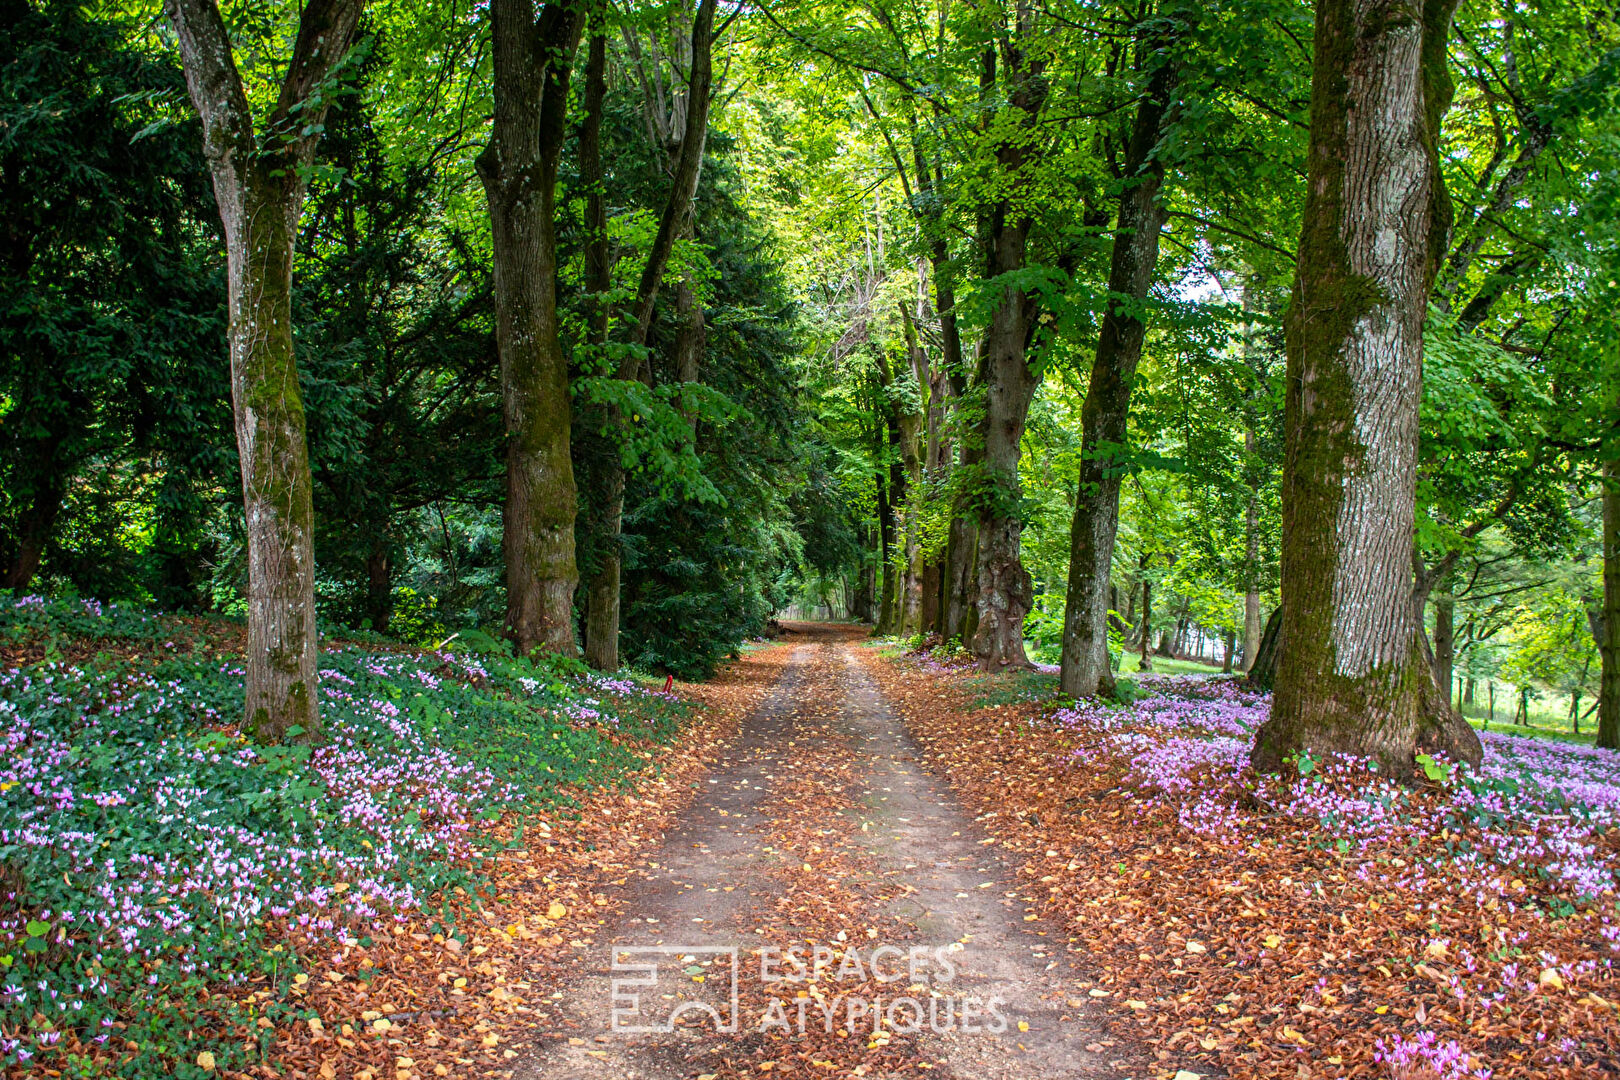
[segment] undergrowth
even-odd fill
[[[219,1031],[255,1024],[222,992],[232,986],[289,979],[302,962],[284,943],[291,928],[340,945],[409,918],[435,920],[437,930],[453,933],[452,897],[480,888],[479,864],[495,842],[495,822],[514,827],[574,813],[578,793],[627,782],[652,766],[655,748],[675,737],[684,712],[679,702],[631,682],[594,676],[572,660],[527,661],[490,651],[403,652],[351,645],[321,653],[322,738],[313,745],[259,747],[239,733],[243,674],[235,659],[207,651],[194,626],[134,609],[85,601],[0,598],[0,642],[102,643],[107,648],[75,664],[53,658],[0,672],[0,1066],[50,1067],[68,1076],[195,1076],[256,1063],[239,1039],[221,1040]],[[134,660],[118,651],[133,641],[144,647]]]

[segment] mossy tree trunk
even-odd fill
[[[924,573],[921,544],[921,502],[925,496],[924,465],[929,448],[927,435],[931,431],[929,400],[931,383],[929,358],[919,335],[918,324],[925,315],[924,292],[927,283],[918,264],[918,291],[914,309],[903,301],[900,307],[907,352],[907,380],[900,382],[891,398],[899,433],[899,463],[905,479],[906,497],[902,522],[904,570],[899,608],[900,632],[907,635],[922,632],[923,583]]]
[[[644,363],[639,354],[649,339],[660,285],[675,244],[683,235],[690,236],[693,225],[693,202],[701,173],[713,81],[712,54],[716,0],[700,0],[692,20],[686,92],[668,118],[672,138],[679,120],[679,141],[667,142],[664,149],[673,157],[671,187],[640,279],[631,317],[630,349],[615,376],[626,381],[640,377]],[[621,614],[622,551],[621,544],[625,475],[621,460],[611,457],[604,469],[604,498],[602,547],[599,566],[590,583],[586,633],[586,661],[599,670],[610,671],[618,669]],[[687,334],[701,332],[702,305],[696,305],[697,328],[687,325],[677,329]],[[613,410],[609,422],[619,426],[624,420]]]
[[[215,0],[165,0],[165,13],[177,37],[190,96],[202,120],[205,148],[226,239],[228,280],[228,341],[234,424],[240,458],[248,543],[248,640],[245,661],[245,725],[258,741],[277,743],[297,735],[313,740],[319,734],[311,476],[291,324],[292,263],[296,228],[305,194],[304,173],[313,157],[338,67],[350,53],[362,0],[309,0],[301,12],[298,32],[277,100],[262,130],[258,132]]]
[[[1600,646],[1601,669],[1597,746],[1620,751],[1620,460],[1611,455],[1602,468],[1603,601]]]
[[[943,639],[955,638],[965,642],[972,633],[972,615],[976,590],[975,572],[977,563],[977,517],[959,507],[952,515],[940,564],[939,607],[936,628]],[[958,409],[967,389],[967,375],[955,305],[954,271],[945,244],[941,242],[936,244],[931,255],[937,305],[940,316],[944,377],[948,384],[951,408]],[[954,448],[957,469],[971,469],[977,462],[980,449],[974,440],[958,438]]]
[[[1033,584],[1021,560],[1021,490],[1018,475],[1022,437],[1039,376],[1027,361],[1039,315],[1037,298],[1017,286],[1005,285],[980,343],[979,369],[985,394],[981,457],[973,493],[978,518],[977,539],[976,625],[972,637],[972,650],[987,670],[1029,665],[1023,646],[1023,622],[1033,603]],[[986,238],[984,278],[993,280],[1025,270],[1031,222],[1022,194],[1039,162],[1043,140],[1034,136],[1048,97],[1044,57],[1029,47],[1037,33],[1034,7],[1019,4],[1013,26],[982,56],[981,85],[998,88],[1006,104],[985,122],[1000,126],[999,112],[1009,112],[1008,129],[1018,133],[1003,139],[994,151],[1003,197],[985,209],[980,232]]]
[[[1450,228],[1450,210],[1435,158],[1439,123],[1451,97],[1445,51],[1455,1],[1321,0],[1317,4],[1307,197],[1294,291],[1286,322],[1288,358],[1282,568],[1282,654],[1270,720],[1259,730],[1251,759],[1258,770],[1277,770],[1293,753],[1347,752],[1372,757],[1393,774],[1409,775],[1433,681],[1420,645],[1420,610],[1414,605],[1412,556],[1423,325],[1433,277]]]
[[[494,121],[491,139],[476,161],[491,216],[496,323],[507,447],[503,535],[507,592],[506,630],[521,655],[541,650],[574,655],[573,596],[577,580],[574,527],[578,505],[570,449],[572,423],[567,364],[558,336],[555,188],[558,163],[566,132],[566,109],[572,62],[584,27],[584,2],[548,3],[536,14],[532,0],[492,0]]]
[[[1113,556],[1119,521],[1119,498],[1131,392],[1147,329],[1139,313],[1153,280],[1166,211],[1159,197],[1165,175],[1164,163],[1155,153],[1168,119],[1178,79],[1175,59],[1165,56],[1179,32],[1163,28],[1156,19],[1137,44],[1138,69],[1145,71],[1154,64],[1137,111],[1119,180],[1122,184],[1108,284],[1109,302],[1102,321],[1082,414],[1082,452],[1072,525],[1060,677],[1062,691],[1077,698],[1112,692],[1113,681],[1108,648],[1108,612]]]

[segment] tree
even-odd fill
[[[690,31],[690,64],[684,96],[672,114],[658,116],[666,135],[661,140],[672,161],[670,185],[656,234],[647,255],[629,317],[629,344],[615,374],[620,382],[638,381],[644,362],[644,351],[651,333],[659,290],[678,237],[692,230],[692,201],[698,186],[706,141],[713,79],[712,54],[716,0],[699,0]],[[586,641],[586,660],[599,670],[616,670],[619,664],[622,557],[620,534],[623,519],[625,474],[622,461],[608,460],[605,471],[606,504],[601,515],[603,535],[598,567],[588,586]],[[688,358],[683,370],[695,374],[696,342],[688,337],[684,343]],[[610,422],[614,427],[623,428],[622,409],[609,406]],[[688,316],[693,302],[688,285],[685,297]],[[650,117],[654,103],[648,103]]]
[[[1445,54],[1455,0],[1428,0],[1419,11],[1392,1],[1320,0],[1316,15],[1308,192],[1293,298],[1287,318],[1288,373],[1282,567],[1282,657],[1271,717],[1258,733],[1252,756],[1256,768],[1275,771],[1293,753],[1338,751],[1366,755],[1397,776],[1409,774],[1422,729],[1435,730],[1439,722],[1427,719],[1435,688],[1420,642],[1411,566],[1424,317],[1451,217],[1436,153],[1440,122],[1452,95]],[[1479,748],[1459,738],[1445,748],[1477,760]]]
[[[249,580],[245,698],[246,726],[262,741],[279,742],[299,731],[311,738],[319,731],[314,580],[312,488],[292,330],[292,267],[295,235],[314,152],[360,17],[362,0],[309,0],[300,16],[296,40],[273,109],[258,132],[216,0],[165,0],[166,14],[177,35],[190,96],[203,122],[204,145],[226,239],[231,386],[248,534]]]
[[[1138,65],[1151,69],[1137,113],[1125,159],[1108,286],[1108,297],[1082,412],[1083,452],[1073,517],[1060,682],[1063,692],[1081,698],[1112,688],[1108,643],[1108,617],[1114,546],[1118,528],[1120,485],[1131,394],[1147,328],[1140,310],[1154,279],[1166,209],[1159,197],[1166,167],[1158,151],[1177,85],[1177,64],[1168,47],[1188,28],[1174,15],[1161,14],[1160,19],[1144,23],[1137,49]]]
[[[1603,464],[1601,479],[1602,517],[1603,600],[1602,617],[1598,622],[1601,665],[1597,746],[1620,751],[1620,462],[1612,449]]]
[[[492,5],[495,118],[491,138],[477,161],[491,220],[496,321],[507,444],[503,534],[507,595],[506,628],[520,655],[543,649],[567,655],[574,654],[573,595],[578,578],[575,556],[576,491],[570,449],[571,413],[567,359],[560,343],[557,291],[556,176],[565,138],[570,74],[584,25],[584,0],[545,4],[537,16],[532,0],[496,0]]]
[[[980,342],[978,362],[985,402],[980,434],[983,450],[971,496],[979,517],[977,623],[971,648],[987,669],[1027,664],[1023,644],[1023,620],[1033,605],[1032,583],[1020,557],[1021,521],[1017,472],[1028,409],[1041,378],[1029,354],[1038,324],[1039,298],[1024,282],[1033,217],[1023,192],[1041,158],[1041,143],[1030,134],[1039,124],[1048,97],[1047,54],[1039,41],[1039,20],[1033,4],[1017,3],[1010,26],[988,27],[983,54],[983,83],[1002,101],[998,108],[986,111],[986,130],[993,132],[993,158],[1002,176],[979,212],[986,284],[999,295]],[[993,17],[1004,18],[998,6]]]
[[[0,468],[0,588],[27,590],[39,576],[64,577],[85,595],[152,595],[165,607],[190,606],[196,537],[210,504],[201,491],[224,474],[228,382],[216,359],[225,341],[217,222],[196,119],[165,104],[184,95],[184,75],[171,57],[132,44],[128,24],[96,17],[81,3],[34,4],[11,0],[0,5],[0,184],[0,231]],[[104,523],[85,521],[104,505],[112,521],[153,521],[151,547],[131,552]],[[114,494],[148,471],[159,478],[154,502],[132,513]]]

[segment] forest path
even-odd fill
[[[514,1074],[521,1080],[725,1077],[769,1073],[826,1077],[1060,1078],[1152,1076],[1144,1057],[1109,1039],[1093,1004],[1076,988],[1061,932],[1037,919],[1014,874],[937,779],[924,770],[914,743],[864,667],[875,662],[858,627],[795,625],[792,661],[765,700],[745,719],[724,764],[712,772],[677,826],[631,881],[624,915],[598,939],[575,982],[556,1000],[561,1012]],[[808,975],[821,948],[820,978],[779,981],[799,972],[785,950],[797,949]]]

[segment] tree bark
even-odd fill
[[[191,98],[203,122],[204,143],[227,245],[230,374],[235,428],[240,457],[248,542],[248,641],[245,662],[245,726],[258,740],[274,743],[299,734],[313,740],[319,732],[312,492],[305,427],[292,336],[292,264],[296,229],[305,193],[304,181],[332,95],[327,83],[349,53],[360,14],[361,0],[310,0],[301,12],[297,37],[273,111],[258,133],[215,0],[165,0],[165,13],[176,34]]]
[[[386,544],[379,544],[368,553],[366,560],[367,584],[366,613],[372,630],[379,634],[387,634],[392,612],[392,586],[390,553]]]
[[[1258,525],[1258,493],[1251,491],[1245,511],[1245,572],[1248,581],[1244,594],[1243,661],[1245,671],[1251,670],[1259,649],[1262,627],[1260,595],[1256,583],[1259,548]],[[1252,427],[1245,430],[1245,453],[1252,455],[1254,448],[1254,432]]]
[[[1247,682],[1256,689],[1271,690],[1275,685],[1282,649],[1283,609],[1279,604],[1267,621],[1248,673]]]
[[[616,374],[623,382],[637,378],[644,361],[639,357],[650,335],[659,288],[676,240],[689,226],[705,148],[712,84],[712,42],[716,0],[700,0],[692,23],[690,67],[679,148],[667,148],[675,153],[669,194],[641,276],[632,315],[630,349]],[[612,457],[604,469],[604,502],[601,564],[589,587],[590,604],[586,637],[586,660],[594,669],[612,671],[619,667],[622,556],[621,539],[625,474],[620,459]],[[623,424],[615,409],[610,410],[613,425]]]
[[[539,649],[574,655],[573,596],[578,577],[575,555],[576,490],[570,452],[571,422],[567,361],[558,337],[555,183],[564,138],[568,90],[573,59],[583,28],[584,3],[576,0],[544,5],[537,18],[531,0],[492,0],[494,121],[491,140],[475,162],[485,189],[491,219],[496,320],[506,436],[506,497],[502,515],[507,591],[506,630],[522,656]]]
[[[1022,564],[1019,467],[1022,436],[1038,378],[1026,360],[1038,314],[1036,298],[1021,288],[1005,283],[981,342],[980,368],[986,393],[982,458],[973,501],[978,512],[977,621],[971,648],[986,670],[1028,665],[1023,644],[1023,622],[1033,602],[1032,580]],[[1014,27],[982,55],[981,86],[1000,95],[1018,136],[1001,138],[995,149],[995,161],[1008,189],[1021,191],[1028,186],[1027,173],[1036,163],[1042,141],[1034,135],[1048,92],[1043,55],[1025,49],[1036,33],[1034,7],[1019,4]],[[992,281],[1025,269],[1031,220],[1020,198],[1005,195],[989,209],[983,224],[987,245],[984,277]]]
[[[1603,549],[1603,634],[1600,644],[1601,673],[1600,678],[1599,716],[1596,746],[1620,751],[1620,458],[1611,457],[1602,464]]]
[[[20,594],[30,583],[39,569],[44,552],[65,499],[67,474],[65,470],[55,464],[56,452],[61,440],[51,437],[38,457],[44,467],[35,471],[36,480],[29,496],[28,507],[19,520],[18,543],[5,574],[3,587]]]
[[[1151,655],[1152,627],[1152,582],[1150,578],[1144,578],[1142,584],[1142,626],[1140,640],[1139,672],[1150,674],[1153,670]]]
[[[969,642],[974,630],[978,529],[977,516],[958,506],[948,525],[946,543],[941,564],[941,574],[938,630],[942,639]],[[955,313],[954,286],[944,245],[939,244],[934,259],[935,292],[940,311],[945,377],[950,382],[952,403],[960,403],[967,386],[959,329]],[[982,456],[982,449],[972,439],[958,439],[956,450],[956,470],[965,475],[976,467]]]
[[[1288,361],[1282,586],[1284,652],[1270,718],[1258,733],[1251,760],[1259,771],[1277,771],[1293,753],[1345,752],[1372,757],[1391,775],[1409,776],[1435,688],[1420,648],[1421,621],[1414,610],[1412,562],[1423,321],[1451,215],[1435,157],[1439,123],[1451,97],[1445,50],[1455,0],[1427,0],[1419,13],[1394,0],[1318,0],[1316,17],[1308,191],[1294,292],[1286,324]]]
[[[1111,692],[1113,682],[1108,653],[1108,595],[1119,516],[1119,496],[1131,393],[1147,327],[1138,314],[1152,284],[1166,211],[1159,198],[1165,174],[1164,163],[1154,154],[1171,108],[1177,81],[1177,63],[1164,57],[1173,35],[1152,19],[1137,46],[1138,68],[1157,62],[1137,111],[1127,152],[1108,285],[1109,302],[1101,324],[1088,390],[1082,409],[1082,448],[1073,519],[1060,673],[1061,690],[1077,698]]]
[[[904,394],[905,404],[894,402],[900,438],[900,465],[905,476],[906,492],[903,521],[905,570],[900,608],[900,625],[902,634],[923,632],[923,569],[920,532],[924,473],[928,433],[931,427],[929,401],[931,383],[929,358],[918,333],[917,322],[925,313],[922,290],[927,287],[920,278],[915,314],[906,303],[900,306],[907,351],[908,371],[914,392]]]
[[[1454,601],[1449,590],[1435,599],[1435,627],[1433,641],[1434,662],[1433,669],[1434,682],[1448,693],[1452,684],[1455,657]]]

